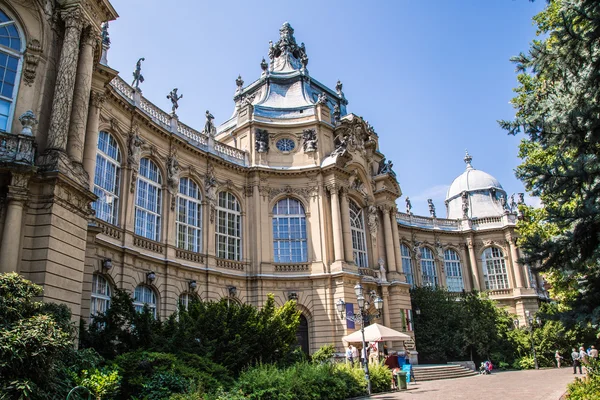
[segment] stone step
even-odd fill
[[[416,381],[426,381],[458,378],[467,377],[478,375],[478,373],[474,371],[459,365],[454,365],[449,365],[419,367],[415,367],[413,370]]]

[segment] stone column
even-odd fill
[[[474,287],[473,279],[473,275],[467,268],[468,256],[465,244],[460,246],[461,252],[461,263],[463,278],[463,283],[466,291],[472,291]]]
[[[340,206],[339,202],[338,195],[339,186],[333,185],[327,187],[331,195],[331,204],[332,226],[333,239],[334,251],[334,260],[339,261],[343,260],[344,256],[343,248],[342,233],[342,227],[340,217]]]
[[[2,243],[0,245],[0,273],[11,272],[18,272],[19,262],[19,254],[21,247],[20,243],[22,231],[22,220],[24,204],[27,198],[27,188],[28,176],[20,174],[13,174],[11,183],[8,187],[6,217],[3,229]]]
[[[100,111],[105,98],[104,94],[92,91],[90,99],[90,105],[87,119],[84,150],[83,157],[83,168],[88,173],[90,180],[90,190],[93,191],[95,174],[96,159],[98,135],[99,117]]]
[[[346,262],[353,263],[354,259],[352,243],[352,238],[350,222],[349,206],[349,202],[346,188],[341,188],[341,208],[342,228],[344,247],[344,254]]]
[[[469,239],[467,242],[468,249],[471,266],[471,272],[474,281],[474,285],[473,289],[479,290],[481,291],[485,290],[485,283],[480,279],[479,270],[477,263],[477,259],[475,254],[474,243],[472,239]]]
[[[383,325],[389,328],[391,328],[391,322],[390,315],[392,311],[389,306],[389,296],[388,287],[383,286],[382,289],[383,308],[382,312],[383,316]],[[386,344],[389,351],[392,347],[392,342],[387,340]]]
[[[381,208],[383,216],[385,243],[385,249],[387,261],[387,272],[397,272],[396,262],[395,258],[394,241],[392,232],[392,228],[390,218],[390,213],[391,207],[386,205]]]
[[[48,135],[47,147],[47,151],[53,151],[66,152],[69,123],[71,114],[79,52],[79,47],[82,23],[82,13],[80,7],[75,7],[62,12],[61,16],[65,23],[65,33],[58,67]]]
[[[517,248],[515,244],[514,239],[510,233],[506,235],[506,239],[509,245],[511,255],[512,263],[512,270],[514,271],[515,285],[518,288],[528,287],[524,284],[523,273],[523,269],[521,265],[518,261],[519,257],[517,252]]]
[[[88,119],[88,113],[94,61],[93,57],[95,45],[98,39],[91,27],[85,29],[81,39],[81,45],[76,76],[71,117],[68,136],[67,153],[74,162],[81,163],[84,150],[84,141],[86,133],[86,127]]]
[[[404,273],[402,266],[402,261],[400,247],[399,234],[398,229],[398,225],[396,220],[397,208],[393,207],[390,212],[391,225],[392,231],[393,245],[396,264],[396,272],[400,273]]]

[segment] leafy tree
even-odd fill
[[[0,393],[8,398],[16,398],[21,397],[35,399],[51,398],[51,394],[59,392],[61,388],[57,387],[59,380],[62,354],[71,352],[73,344],[69,310],[66,306],[46,305],[33,300],[42,293],[42,288],[34,284],[15,273],[0,274]]]
[[[571,312],[564,315],[574,322],[600,322],[600,269],[598,263],[600,255],[600,3],[596,0],[549,0],[547,8],[535,17],[539,38],[533,41],[528,54],[522,53],[511,60],[517,65],[519,86],[515,90],[517,96],[511,100],[517,114],[513,121],[500,121],[500,125],[511,134],[524,133],[526,137],[522,140],[519,154],[523,161],[517,169],[517,175],[524,183],[530,193],[541,198],[544,206],[542,210],[524,210],[526,218],[518,226],[521,237],[520,244],[525,253],[524,261],[551,273],[563,295]]]

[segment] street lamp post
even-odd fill
[[[374,304],[377,311],[377,314],[373,316],[368,314],[368,310],[370,303],[365,299],[362,285],[359,282],[354,288],[357,299],[359,310],[357,313],[351,312],[345,312],[345,303],[342,299],[338,299],[336,306],[341,318],[343,318],[360,324],[362,339],[362,351],[364,354],[363,369],[364,367],[365,378],[367,382],[367,389],[369,396],[371,393],[371,384],[368,363],[365,337],[364,330],[365,326],[371,317],[379,318],[383,305],[383,301],[380,297],[376,295],[375,291],[371,291],[369,294],[370,299]]]
[[[526,327],[530,334],[531,345],[532,353],[534,360],[534,368],[539,370],[539,367],[536,353],[533,333],[534,327],[534,323],[537,323],[537,325],[541,325],[541,320],[539,317],[535,317],[535,318],[531,315],[529,310],[525,310],[526,318]],[[513,322],[516,328],[519,329],[519,320],[515,319]]]

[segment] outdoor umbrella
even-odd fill
[[[364,329],[365,339],[366,342],[395,341],[413,340],[410,336],[379,324],[374,323]],[[343,343],[357,343],[362,342],[362,335],[360,330],[355,332],[342,338]]]

